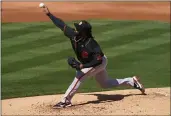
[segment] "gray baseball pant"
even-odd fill
[[[132,77],[122,78],[124,79],[119,79],[109,78],[109,77],[106,70],[107,62],[107,58],[105,55],[102,59],[102,64],[99,65],[99,66],[92,68],[94,67],[86,68],[82,69],[81,71],[77,71],[76,74],[76,76],[71,84],[64,95],[62,99],[62,102],[65,102],[66,100],[71,101],[71,100],[81,84],[87,77],[93,77],[91,76],[95,77],[96,80],[102,88],[110,88],[115,87],[121,85],[128,85],[133,87],[134,86],[134,82]]]

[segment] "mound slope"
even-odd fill
[[[170,115],[170,88],[148,88],[150,89],[146,89],[146,91],[147,95],[140,95],[140,91],[130,89],[126,90],[108,91],[103,92],[83,93],[76,94],[76,95],[73,100],[73,104],[74,106],[69,108],[63,109],[52,109],[51,107],[57,102],[61,99],[62,95],[56,95],[40,96],[21,98],[2,100],[2,114],[5,115],[84,115],[137,115]]]

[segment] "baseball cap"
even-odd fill
[[[74,23],[74,25],[76,28],[76,29],[78,32],[91,30],[92,27],[91,27],[90,23],[86,22],[88,21],[83,20],[78,23]]]

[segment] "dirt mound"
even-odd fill
[[[77,96],[74,96],[73,103],[73,107],[71,107],[63,109],[52,109],[51,107],[61,99],[62,95],[57,95],[41,96],[22,98],[18,98],[12,99],[2,100],[2,114],[5,115],[170,115],[170,88],[148,88],[150,89],[146,89],[146,91],[147,95],[141,95],[139,91],[134,89],[134,90],[126,90],[108,91],[102,92],[84,93],[80,93],[75,95]]]
[[[170,21],[170,3],[168,2],[45,2],[45,3],[49,8],[52,13],[61,18],[65,20],[71,20],[92,19],[104,19],[109,18],[107,19],[126,20],[155,20]],[[46,21],[50,21],[48,17],[44,14],[38,6],[40,2],[2,2],[2,22],[19,22]]]

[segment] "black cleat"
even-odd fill
[[[134,88],[139,89],[142,93],[143,94],[145,95],[145,90],[144,86],[140,83],[140,79],[136,76],[133,77],[134,83]]]
[[[65,102],[67,103],[61,102],[60,102],[53,106],[54,109],[58,109],[62,108],[71,107],[72,106],[71,102]]]

